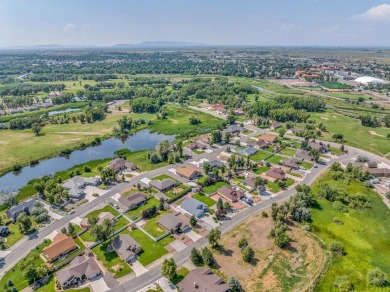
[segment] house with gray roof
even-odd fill
[[[11,207],[7,212],[7,217],[9,218],[13,218],[15,219],[20,213],[25,211],[29,212],[37,202],[37,200],[35,199],[30,199],[19,204]]]
[[[110,162],[109,167],[113,169],[116,173],[117,172],[124,170],[127,170],[132,171],[137,169],[137,166],[131,162],[126,160],[122,158],[115,158]]]
[[[210,170],[214,168],[215,167],[220,168],[226,165],[221,161],[216,159],[214,159],[207,162],[210,164]],[[203,162],[199,164],[199,167],[203,167],[204,163],[205,162]]]
[[[62,270],[56,272],[57,279],[59,283],[63,289],[75,286],[77,286],[79,282],[85,279],[89,280],[100,275],[101,274],[101,270],[99,266],[96,262],[93,257],[77,256],[70,262],[70,266]]]
[[[167,213],[163,215],[158,219],[157,223],[168,231],[172,233],[181,233],[185,231],[189,228],[188,224],[181,219],[179,215],[180,215],[180,213],[176,214],[172,214]]]
[[[162,192],[168,191],[169,190],[177,186],[177,182],[175,180],[168,178],[161,180],[153,180],[149,182],[149,185]]]
[[[241,155],[248,156],[252,156],[256,154],[258,150],[256,148],[252,147],[248,147],[244,148],[237,148],[235,152]]]
[[[62,185],[68,192],[71,197],[77,199],[78,199],[84,194],[84,190],[86,186],[95,186],[99,185],[101,179],[97,177],[93,177],[87,178],[79,176],[75,176],[64,183]]]
[[[139,243],[132,238],[129,234],[118,234],[110,244],[107,248],[107,251],[110,252],[115,251],[121,259],[128,263],[130,261],[136,258],[136,256],[140,253],[142,249]]]
[[[125,196],[121,195],[118,200],[118,202],[127,207],[127,210],[125,211],[135,209],[139,207],[144,204],[147,200],[147,196],[144,194],[140,192],[138,192],[129,196]]]
[[[198,218],[203,217],[206,211],[207,213],[207,206],[199,201],[193,198],[187,198],[181,203],[180,207],[186,212]]]
[[[196,292],[200,291],[225,292],[230,291],[229,285],[225,283],[223,279],[217,275],[213,273],[211,269],[206,267],[201,267],[190,271],[188,275],[177,285],[178,291],[183,292]]]

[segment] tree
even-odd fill
[[[38,136],[40,132],[42,129],[42,128],[39,123],[34,123],[33,125],[32,123],[32,128],[31,128],[33,133],[37,136]]]
[[[193,215],[192,215],[189,222],[191,223],[189,224],[193,227],[196,226],[197,222],[197,218]]]
[[[253,261],[255,256],[255,252],[254,251],[250,246],[246,246],[246,247],[242,249],[242,257],[245,262],[249,263]]]
[[[107,240],[113,232],[114,230],[113,226],[113,222],[109,219],[105,219],[102,224],[97,224],[93,226],[90,230],[91,233],[94,237],[96,242],[101,242]]]
[[[335,133],[332,137],[333,140],[339,143],[345,142],[344,141],[344,135],[339,133]]]
[[[95,226],[98,222],[99,221],[98,217],[89,217],[87,221],[90,227],[91,227]]]
[[[204,162],[203,164],[203,168],[204,172],[206,175],[210,172],[211,166],[209,162]]]
[[[223,206],[223,202],[221,198],[218,198],[217,203],[217,210],[220,210],[224,209]]]
[[[177,274],[177,267],[175,262],[172,257],[171,259],[166,259],[163,261],[162,268],[162,275],[169,279],[170,280],[174,278]]]
[[[242,292],[244,291],[239,281],[236,277],[232,276],[231,275],[228,279],[227,283],[229,286],[232,292]]]
[[[165,209],[164,204],[164,198],[160,198],[159,203],[159,210],[162,211]]]
[[[241,250],[248,246],[248,242],[247,242],[246,238],[242,237],[244,238],[241,238],[238,244],[238,245]]]
[[[34,283],[35,281],[39,279],[38,271],[34,265],[28,265],[25,270],[24,276],[26,280],[30,283]]]
[[[218,241],[221,237],[221,231],[216,228],[212,228],[214,229],[211,229],[208,235],[206,236],[209,242],[213,248],[217,246],[218,246]]]
[[[231,135],[231,133],[230,132],[226,132],[224,136],[224,141],[226,144],[230,143]]]
[[[229,202],[227,201],[225,201],[223,205],[223,209],[227,211],[231,210],[231,206]]]
[[[202,249],[202,259],[204,264],[210,267],[214,267],[215,263],[215,260],[211,251],[206,247]]]
[[[320,158],[320,154],[319,150],[315,149],[313,149],[310,151],[310,155],[313,160],[313,161],[318,162]]]
[[[70,222],[69,221],[68,228],[68,235],[72,235],[75,231],[75,229],[74,224],[73,224]]]
[[[18,215],[17,220],[18,226],[22,234],[28,234],[30,231],[32,224],[32,222],[29,216],[25,215],[27,214],[23,212]]]
[[[195,247],[191,250],[191,254],[190,257],[192,262],[195,266],[199,267],[203,265],[203,259],[201,253]]]
[[[344,275],[345,276],[337,276],[335,281],[334,284],[335,287],[338,288],[338,291],[343,292],[350,292],[354,291],[354,287],[352,283],[350,281],[349,277]]]
[[[381,287],[385,286],[387,282],[387,277],[385,273],[381,270],[379,268],[375,268],[375,269],[370,270],[367,275],[367,283],[374,286]]]

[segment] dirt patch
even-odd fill
[[[325,120],[329,120],[329,118],[325,117],[321,117],[321,119]]]
[[[220,271],[227,277],[232,276],[236,276],[240,281],[244,287],[245,291],[306,291],[313,282],[319,275],[326,261],[326,255],[322,250],[319,243],[301,228],[296,226],[292,223],[289,227],[288,233],[291,240],[289,245],[285,248],[281,249],[273,244],[273,240],[268,238],[273,225],[272,218],[263,218],[259,215],[252,218],[222,237],[221,243],[224,248],[221,252],[216,252],[215,257],[217,262],[220,267]],[[243,237],[246,238],[250,246],[255,250],[256,258],[256,263],[249,264],[244,262],[238,244],[239,240]]]
[[[0,140],[0,145],[7,145],[8,143],[9,142],[1,141]]]
[[[279,80],[271,80],[275,83],[283,85],[294,86],[311,86],[311,83],[304,80],[292,79],[281,79]]]
[[[380,137],[384,137],[386,136],[376,133],[376,131],[369,131],[370,134],[376,136]]]
[[[117,272],[123,269],[123,266],[121,265],[116,265],[112,267],[112,271],[113,269],[116,273]]]

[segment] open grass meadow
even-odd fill
[[[389,287],[382,289],[376,289],[366,285],[366,275],[369,270],[378,267],[388,275],[390,274],[390,256],[388,256],[390,248],[390,211],[387,206],[383,203],[382,198],[370,189],[368,189],[360,182],[352,180],[349,185],[342,181],[335,181],[331,179],[329,172],[326,172],[313,186],[313,190],[316,194],[323,184],[327,183],[341,189],[345,190],[350,194],[364,193],[368,196],[372,207],[364,211],[352,210],[350,208],[348,213],[340,213],[333,209],[331,203],[316,196],[317,203],[317,207],[312,210],[312,218],[311,229],[317,235],[328,245],[335,240],[343,243],[345,248],[346,256],[335,256],[329,269],[325,276],[319,284],[317,291],[333,291],[333,284],[337,276],[347,275],[355,287],[355,291],[389,291]],[[343,222],[342,224],[334,223],[336,217]]]
[[[331,137],[335,133],[343,134],[346,140],[346,144],[358,148],[380,155],[385,155],[390,153],[390,141],[386,137],[390,132],[390,128],[375,128],[362,126],[359,120],[355,119],[329,111],[322,113],[312,113],[311,118],[318,122],[322,122],[326,127],[329,132],[322,133],[325,136],[320,138],[330,141],[333,141]]]

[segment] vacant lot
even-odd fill
[[[360,182],[352,180],[348,185],[343,181],[336,181],[332,180],[328,172],[320,178],[320,180],[313,186],[314,194],[321,188],[321,184],[327,183],[341,189],[345,190],[351,195],[362,193],[368,196],[372,207],[364,211],[351,210],[347,213],[341,213],[334,210],[331,203],[317,197],[318,207],[312,210],[312,216],[313,222],[311,225],[313,231],[328,244],[334,240],[340,241],[344,244],[346,255],[342,257],[335,257],[332,264],[325,277],[319,284],[318,291],[331,291],[336,277],[342,275],[347,275],[355,287],[356,291],[388,291],[388,288],[381,290],[371,288],[366,286],[366,275],[369,270],[375,267],[378,267],[388,274],[390,273],[390,258],[388,254],[390,239],[390,211],[387,206],[383,203],[382,198],[370,189],[368,189]],[[343,224],[335,223],[333,219],[337,217]]]
[[[326,260],[326,256],[322,250],[318,242],[300,228],[293,225],[289,227],[289,236],[292,238],[291,243],[287,248],[283,249],[274,246],[273,241],[267,237],[273,225],[271,218],[263,218],[258,215],[250,219],[223,236],[221,243],[224,249],[223,253],[216,253],[215,256],[221,272],[227,277],[233,275],[237,277],[244,287],[245,291],[303,291],[307,290],[320,273]],[[242,260],[241,252],[238,246],[238,241],[245,236],[250,246],[255,250],[256,263],[248,264]]]

